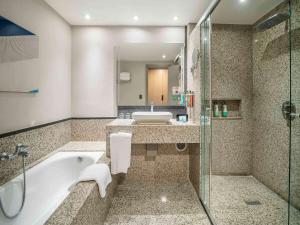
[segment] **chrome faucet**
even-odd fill
[[[23,158],[28,156],[29,154],[29,147],[20,143],[16,145],[16,148],[14,153],[10,154],[9,154],[6,152],[0,153],[0,161],[14,160],[17,156],[22,156]]]
[[[151,105],[151,112],[155,111],[154,110],[154,104],[152,100]]]

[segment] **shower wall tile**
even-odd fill
[[[300,40],[300,1],[292,1],[291,4],[292,16],[291,21],[292,31],[291,35],[292,41],[292,53],[291,57],[292,62],[292,66],[291,70],[292,74],[292,102],[295,103],[298,113],[300,109]],[[290,194],[292,203],[300,210],[300,150],[299,152],[300,144],[300,119],[293,120],[292,126],[291,147],[291,168],[290,189],[291,193]],[[296,222],[295,218],[291,218],[291,222],[292,224]],[[291,214],[295,214],[292,211]],[[293,217],[293,215],[290,216]]]
[[[205,176],[200,174],[200,145],[198,144],[190,144],[189,147],[189,178],[198,196],[200,196],[200,191],[201,183],[204,182]],[[201,175],[201,180],[200,178]]]
[[[0,138],[0,152],[4,152],[13,153],[15,150],[15,146],[20,143],[30,146],[29,155],[26,159],[26,165],[31,164],[39,160],[57,149],[65,144],[71,140],[71,122],[72,121],[68,120],[63,122],[58,123],[44,127],[21,133],[2,138]],[[1,185],[20,173],[22,168],[22,159],[19,157],[12,161],[2,161],[0,164],[0,185]]]
[[[114,120],[115,119],[72,119],[71,127],[72,131],[72,141],[105,141],[106,139],[105,126],[110,122]]]
[[[254,119],[253,162],[253,175],[260,181],[287,200],[288,194],[289,160],[289,128],[283,117],[281,110],[282,103],[289,100],[289,43],[289,39],[287,23],[284,22],[263,32],[254,32],[253,37],[253,115]]]
[[[244,25],[229,25],[213,24],[212,31],[212,45],[211,49],[212,59],[211,65],[212,69],[212,99],[237,99],[241,100],[241,109],[242,120],[212,120],[213,130],[212,143],[212,173],[226,175],[246,175],[251,174],[252,168],[252,27]]]

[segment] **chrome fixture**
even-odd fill
[[[151,105],[151,112],[154,112],[154,104],[152,100],[150,107]]]
[[[3,213],[4,216],[9,219],[12,219],[18,216],[22,210],[24,206],[26,193],[26,177],[25,162],[25,158],[28,157],[29,153],[29,147],[25,145],[21,144],[17,144],[16,148],[14,153],[10,154],[4,152],[0,154],[0,161],[9,161],[14,160],[17,156],[21,156],[22,158],[23,176],[23,185],[22,202],[21,206],[15,215],[8,215],[4,208],[1,197],[0,198],[0,208]]]
[[[300,114],[295,112],[297,111],[296,108],[295,104],[288,101],[287,101],[282,104],[282,113],[284,118],[287,122],[288,127],[290,125],[290,121],[293,121],[295,118],[299,118],[300,116]]]
[[[290,17],[291,16],[287,13],[278,13],[273,15],[256,25],[255,28],[258,31],[264,31],[273,27],[289,19]]]
[[[27,146],[22,144],[18,144],[16,147],[15,152],[11,154],[9,154],[5,152],[1,153],[0,156],[0,161],[14,160],[17,156],[27,157],[29,153],[29,151],[28,153],[29,147]]]

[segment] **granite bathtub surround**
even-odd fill
[[[212,161],[218,163],[212,163],[212,173],[222,175],[249,175],[252,171],[252,26],[240,25],[212,24],[212,28],[211,65],[212,75],[212,99],[216,100],[231,99],[236,99],[241,100],[241,104],[240,108],[242,119],[237,120],[219,119],[212,122],[213,129],[212,138]]]
[[[20,143],[30,146],[29,155],[26,159],[26,165],[31,166],[46,156],[58,149],[58,148],[71,141],[71,120],[66,120],[68,121],[61,122],[51,125],[35,129],[6,137],[0,138],[0,152],[4,152],[13,153],[15,150],[15,146]],[[19,174],[20,174],[22,166],[22,160],[20,157],[12,161],[2,161],[0,164],[0,186]]]
[[[101,198],[97,184],[95,181],[81,182],[74,186],[71,192],[61,205],[56,210],[48,220],[45,225],[87,225],[85,224],[94,225],[103,225],[105,221],[112,203],[112,199],[116,192],[119,183],[122,178],[118,175],[113,175],[112,178],[112,182],[108,185],[107,189],[107,193],[105,198]],[[60,151],[91,151],[102,150],[101,142],[90,143],[80,142],[71,142],[60,148]],[[104,154],[97,163],[104,163],[108,165],[110,164],[110,161]]]
[[[72,133],[72,140],[75,141],[104,141],[106,140],[105,129],[105,125],[113,120],[114,120],[114,118],[108,119],[84,119],[77,118],[79,119],[72,119],[71,127]]]
[[[30,154],[28,158],[26,158],[26,165],[30,167],[41,161],[45,157],[59,148],[72,140],[75,141],[85,141],[89,142],[98,141],[106,141],[105,125],[114,119],[104,119],[69,119],[50,125],[43,126],[43,127],[30,130],[0,138],[0,152],[6,152],[11,153],[15,151],[15,146],[20,143],[30,146]],[[21,158],[15,159],[17,160],[6,162],[0,162],[0,168],[1,172],[0,177],[0,186],[12,178],[21,173]]]

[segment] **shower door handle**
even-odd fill
[[[298,113],[290,113],[290,116],[296,118],[300,118],[300,114]]]
[[[300,118],[300,114],[296,112],[296,108],[295,104],[289,101],[287,101],[283,103],[281,108],[282,112],[282,114],[284,118],[287,122],[288,127],[290,123],[290,121],[292,121],[296,118]]]

